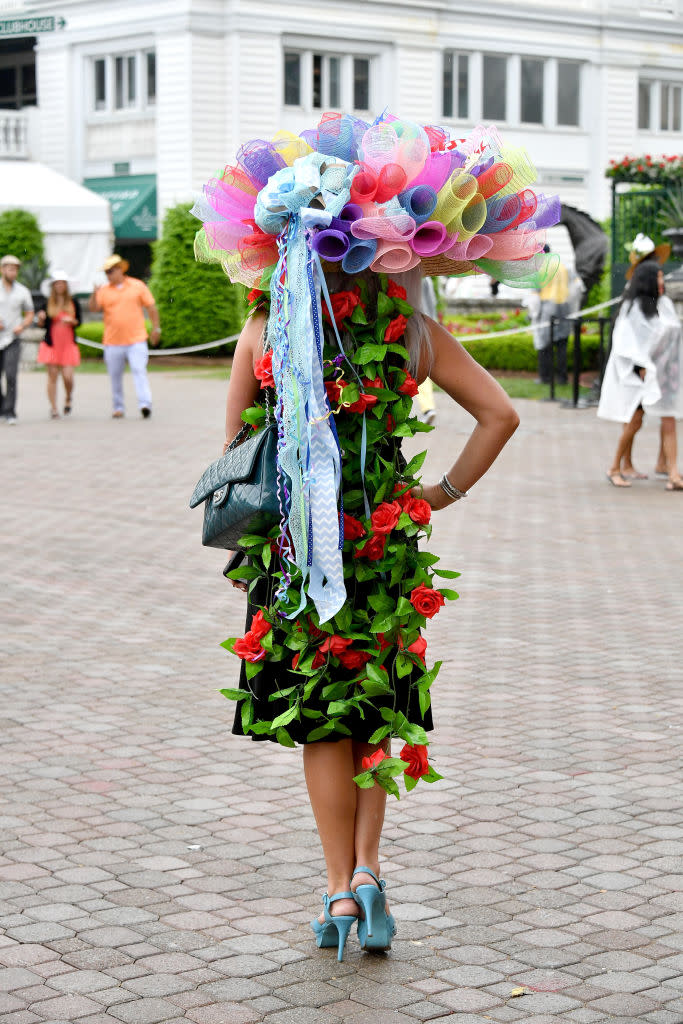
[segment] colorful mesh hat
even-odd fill
[[[297,135],[282,131],[270,141],[254,140],[240,147],[236,163],[208,182],[193,212],[203,223],[195,244],[196,259],[221,264],[229,278],[251,287],[265,287],[278,260],[277,240],[291,219],[308,210],[316,210],[315,225],[309,218],[310,244],[320,257],[352,275],[367,269],[397,273],[420,265],[424,274],[465,275],[482,271],[515,288],[542,287],[554,274],[559,257],[543,253],[544,230],[560,221],[559,197],[541,195],[530,188],[536,173],[525,151],[503,143],[495,127],[477,126],[466,139],[451,140],[447,129],[403,120],[386,113],[372,125],[350,115],[325,113],[317,127]]]
[[[270,308],[264,348],[271,349],[278,437],[277,460],[280,495],[284,495],[281,519],[283,564],[298,567],[301,581],[300,602],[290,617],[295,618],[311,599],[322,623],[330,620],[346,602],[342,557],[344,516],[340,515],[341,451],[323,379],[322,295],[329,302],[322,261],[352,276],[365,271],[392,274],[420,267],[423,273],[459,275],[485,272],[514,287],[542,287],[554,274],[559,257],[543,252],[544,229],[560,221],[560,200],[533,192],[534,168],[523,150],[504,145],[494,127],[476,127],[467,139],[451,140],[446,129],[400,119],[386,112],[371,125],[351,115],[325,114],[316,128],[295,135],[280,131],[271,141],[253,140],[240,148],[236,163],[208,182],[192,212],[204,223],[194,242],[198,260],[221,264],[231,281],[270,290]],[[342,360],[349,360],[332,317],[331,323]],[[365,451],[365,416],[363,412],[361,451]],[[288,571],[278,596],[286,594]]]

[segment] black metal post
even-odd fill
[[[574,322],[574,349],[573,356],[574,368],[573,391],[573,399],[572,403],[574,408],[578,408],[579,402],[579,381],[581,369],[581,336],[582,318],[577,318]]]
[[[550,386],[549,401],[555,401],[555,328],[558,321],[557,317],[551,315],[549,333],[550,345]]]

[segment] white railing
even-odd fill
[[[0,110],[0,158],[8,159],[29,159],[29,119],[25,111]]]

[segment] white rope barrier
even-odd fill
[[[156,348],[149,351],[149,356],[155,356],[178,355],[192,353],[213,348],[236,341],[240,335],[236,334],[229,337],[194,346],[189,346],[181,348],[165,349]],[[104,350],[105,345],[76,335],[78,343],[90,347],[100,350]]]
[[[518,327],[496,332],[488,332],[480,334],[454,335],[455,339],[461,342],[485,339],[491,339],[510,336],[522,333],[529,333],[533,330],[539,330],[550,326],[550,321],[546,321],[539,323],[532,323]],[[621,296],[590,307],[584,308],[573,314],[566,315],[563,319],[568,320],[576,320],[588,314],[613,305],[621,301]]]
[[[512,336],[517,334],[528,333],[533,329],[542,329],[550,326],[550,321],[539,323],[534,323],[496,332],[487,332],[479,334],[454,335],[455,339],[461,342],[485,339],[493,339]],[[149,356],[171,356],[189,354],[214,348],[236,341],[240,335],[236,334],[231,336],[195,346],[188,346],[180,348],[157,349],[150,349]],[[621,301],[621,296],[568,315],[563,319],[570,320],[575,320],[601,309],[611,306]],[[78,343],[99,350],[104,350],[104,344],[89,340],[77,335]]]

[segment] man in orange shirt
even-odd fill
[[[145,311],[153,323],[150,339],[152,346],[158,345],[161,335],[159,317],[153,296],[144,282],[126,275],[129,263],[118,255],[114,254],[106,260],[102,268],[107,276],[107,284],[94,290],[89,302],[89,309],[94,312],[102,310],[104,323],[104,356],[111,382],[113,402],[113,418],[122,418],[124,413],[123,377],[126,361],[130,366],[140,410],[144,418],[151,416],[152,398],[147,372],[148,353]]]

